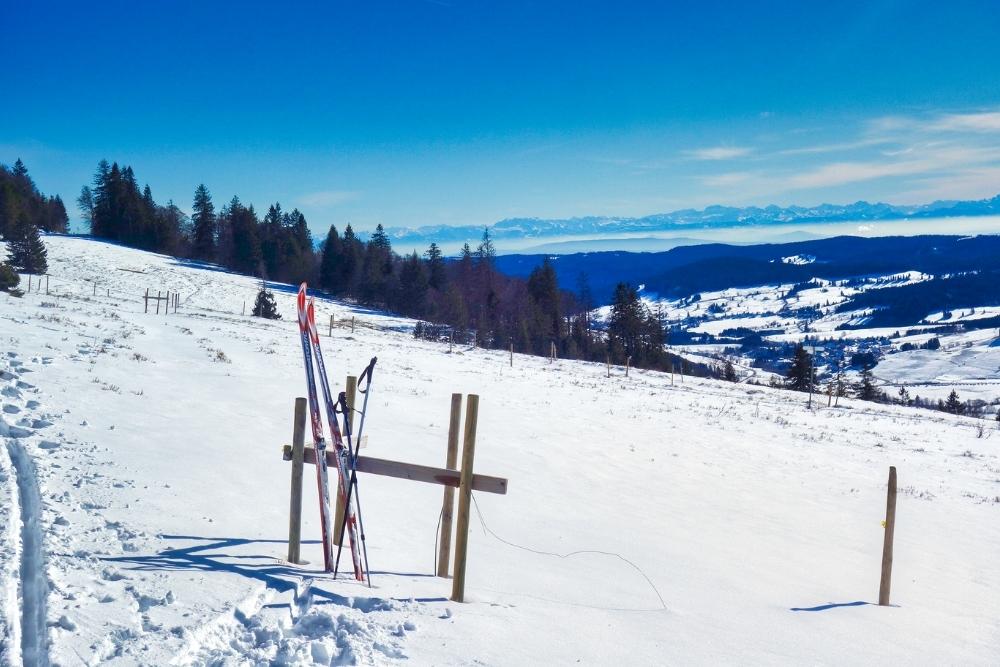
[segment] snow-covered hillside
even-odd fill
[[[333,378],[359,372],[372,355],[380,358],[366,426],[370,455],[437,466],[444,464],[450,393],[481,395],[476,471],[510,478],[507,496],[478,495],[471,534],[466,605],[449,602],[450,581],[432,577],[442,487],[371,476],[359,479],[374,588],[321,573],[315,489],[306,485],[303,556],[313,565],[286,564],[289,469],[279,450],[291,437],[293,400],[305,391],[291,288],[276,294],[283,321],[263,321],[240,314],[258,284],[248,277],[80,238],[49,237],[50,294],[0,295],[0,644],[0,664],[224,665],[411,664],[996,664],[1000,654],[1000,438],[994,424],[938,413],[841,399],[839,407],[805,410],[803,394],[654,373],[613,369],[610,380],[603,365],[516,356],[511,369],[507,354],[414,340],[407,321],[321,300],[318,320],[355,315],[391,330],[335,328],[323,344]],[[888,466],[898,467],[900,488],[891,607],[876,607]],[[180,292],[181,310],[167,315],[142,312],[144,290]],[[745,300],[745,314],[767,318]]]

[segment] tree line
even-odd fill
[[[91,184],[83,187],[77,202],[92,235],[133,247],[218,264],[237,272],[279,282],[308,282],[336,297],[392,311],[466,334],[480,347],[506,348],[511,344],[517,352],[548,355],[553,344],[559,356],[666,370],[672,368],[702,375],[716,374],[716,369],[689,363],[665,352],[666,328],[640,301],[635,289],[623,283],[616,288],[606,330],[597,330],[589,319],[593,300],[584,279],[578,294],[560,289],[554,265],[547,259],[525,279],[509,277],[496,269],[496,248],[487,228],[475,249],[466,243],[457,258],[447,258],[435,242],[423,253],[397,254],[381,223],[365,241],[347,223],[342,232],[332,225],[317,253],[304,215],[296,209],[286,213],[279,203],[272,204],[263,216],[235,196],[218,210],[206,185],[197,186],[189,217],[171,201],[158,205],[148,184],[141,188],[132,167],[100,161]]]

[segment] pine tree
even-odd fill
[[[38,226],[28,223],[27,218],[23,213],[16,225],[9,243],[10,263],[17,269],[25,273],[40,275],[47,271],[47,251],[40,237]]]
[[[959,398],[957,391],[953,389],[950,393],[944,405],[944,411],[958,415],[965,413],[965,407]]]
[[[786,385],[788,388],[800,391],[809,391],[813,385],[812,378],[813,371],[812,366],[813,360],[805,348],[800,342],[795,349],[791,365],[786,375]]]
[[[738,377],[735,368],[733,364],[730,360],[726,360],[723,371],[723,377],[726,381],[733,382],[738,382]]]
[[[209,191],[203,183],[197,187],[194,197],[192,218],[193,228],[192,253],[194,258],[204,261],[214,261],[216,257],[215,235],[216,221],[214,206]]]
[[[341,272],[341,266],[344,260],[343,255],[343,244],[335,226],[331,225],[322,248],[322,256],[319,271],[319,282],[322,287],[332,293],[338,293],[338,290],[343,290],[344,286],[340,284]]]
[[[857,397],[862,400],[871,401],[877,400],[879,396],[879,391],[874,382],[874,377],[872,371],[873,366],[869,363],[865,363],[862,369],[860,381],[856,388]]]
[[[432,242],[425,254],[428,272],[429,286],[437,290],[443,290],[446,282],[445,260],[442,252],[437,244]]]
[[[17,286],[21,279],[12,265],[6,262],[0,262],[0,291],[8,292]]]
[[[263,282],[258,292],[252,313],[253,316],[269,319],[281,319],[280,315],[277,311],[277,307],[275,302],[273,293],[265,288]]]

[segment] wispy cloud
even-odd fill
[[[692,159],[701,160],[728,160],[746,156],[752,153],[753,149],[747,147],[727,146],[717,146],[685,151],[685,155]]]
[[[332,207],[359,199],[362,193],[356,191],[338,190],[326,190],[306,194],[298,198],[297,203],[304,206],[323,207]]]
[[[940,117],[929,127],[933,129],[942,131],[973,132],[1000,132],[1000,111],[959,114],[947,114]]]

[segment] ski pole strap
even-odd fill
[[[363,394],[367,392],[371,382],[374,368],[377,361],[377,357],[372,357],[371,361],[359,377],[359,386],[358,391]]]

